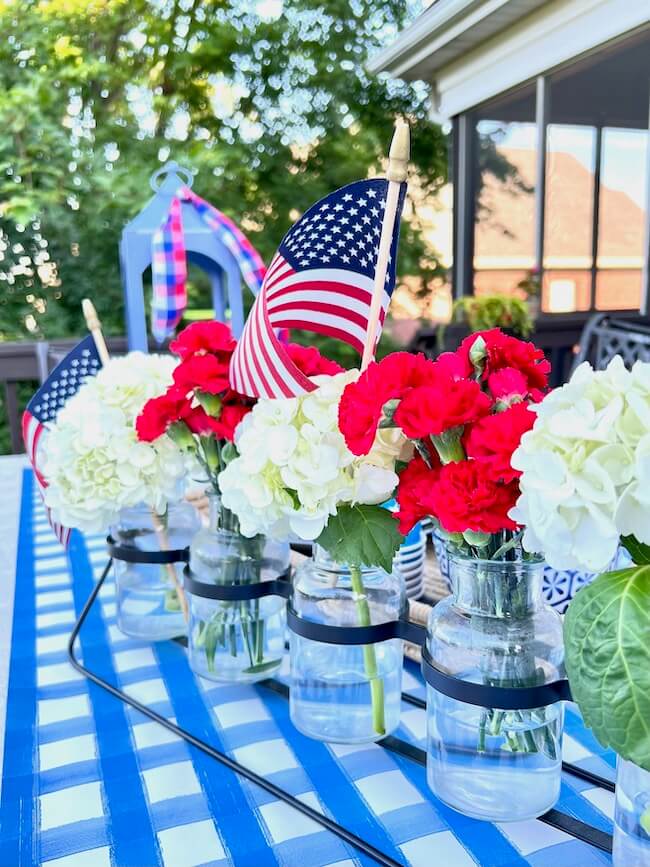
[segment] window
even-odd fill
[[[471,204],[473,234],[456,253],[470,264],[460,285],[479,294],[490,292],[519,293],[519,284],[533,277],[541,283],[541,308],[544,313],[569,313],[602,310],[638,310],[644,303],[644,275],[647,271],[649,227],[648,202],[649,176],[650,28],[602,48],[540,79],[490,101],[466,115],[472,131],[468,154],[465,200]]]
[[[535,87],[529,86],[483,107],[476,115],[477,174],[475,186],[474,264],[474,291],[478,294],[517,292],[517,286],[535,266],[535,242],[534,207],[537,128],[535,122]]]

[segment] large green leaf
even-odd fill
[[[317,540],[318,544],[327,550],[335,561],[353,566],[379,566],[390,573],[393,559],[403,540],[403,536],[399,532],[397,522],[388,510],[376,505],[344,505],[339,508],[337,514],[329,520],[328,524]]]
[[[564,625],[567,670],[574,698],[580,706],[585,722],[603,745],[612,747],[618,754],[650,771],[650,565],[643,565],[601,575],[578,594],[569,606]]]

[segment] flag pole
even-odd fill
[[[365,370],[374,358],[381,303],[385,288],[385,282],[401,185],[406,179],[410,148],[410,136],[408,123],[403,118],[397,118],[389,155],[388,169],[386,176],[389,181],[385,209],[380,238],[368,324],[361,366],[361,371]]]
[[[87,298],[82,300],[82,311],[88,328],[93,338],[102,365],[105,365],[111,360],[103,334],[100,321],[93,303]],[[189,623],[189,614],[187,600],[177,576],[174,564],[168,563],[164,565],[176,591],[185,622]],[[161,550],[169,550],[170,547],[166,529],[160,517],[153,508],[150,510],[154,528]]]
[[[106,365],[110,360],[108,349],[102,331],[100,321],[93,303],[90,299],[86,298],[82,300],[82,309],[87,327],[93,338],[102,365]]]

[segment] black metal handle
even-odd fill
[[[495,708],[505,710],[519,710],[539,708],[564,700],[572,700],[568,679],[562,679],[546,684],[528,687],[505,687],[469,682],[444,672],[436,666],[427,647],[422,645],[422,672],[426,682],[439,692],[465,703],[488,708]]]
[[[275,579],[247,584],[213,584],[197,580],[187,565],[184,570],[184,589],[192,595],[219,601],[238,601],[258,599],[267,596],[276,595],[288,600],[291,592],[290,568]]]
[[[145,551],[134,547],[117,544],[113,537],[109,535],[107,538],[107,547],[109,556],[116,560],[131,563],[158,564],[166,564],[183,562],[187,562],[189,558],[189,548],[178,549]]]
[[[368,626],[341,626],[320,623],[301,617],[289,602],[287,606],[287,624],[290,630],[300,636],[319,642],[341,645],[364,645],[376,643],[396,638],[403,639],[421,646],[425,639],[426,628],[403,618]]]

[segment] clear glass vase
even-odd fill
[[[319,642],[290,633],[291,663],[290,713],[293,724],[305,735],[328,742],[357,743],[376,741],[391,733],[399,724],[401,698],[402,640],[393,639],[370,645],[341,645]],[[316,623],[348,627],[373,625],[398,619],[405,609],[406,601],[403,580],[399,573],[389,574],[378,568],[355,569],[333,562],[324,550],[315,545],[314,556],[298,569],[294,579],[292,603],[297,614]]]
[[[613,862],[616,867],[650,867],[650,772],[636,765],[632,762],[619,757],[617,765],[616,797],[613,853]]]
[[[493,821],[514,821],[534,818],[553,806],[559,796],[561,777],[561,741],[564,711],[561,702],[538,708],[508,711],[472,705],[447,696],[427,686],[427,780],[434,793],[448,805],[471,817]],[[428,647],[436,667],[465,681],[505,687],[535,686],[551,682],[565,676],[561,617],[542,601],[543,561],[492,561],[467,558],[448,550],[453,594],[433,607],[428,626]]]
[[[286,611],[285,601],[279,596],[269,596],[254,600],[224,601],[211,599],[188,593],[190,611],[189,650],[190,665],[195,673],[216,681],[239,682],[253,682],[270,676],[280,667],[284,651]],[[190,545],[190,569],[194,580],[209,585],[245,585],[275,579],[288,570],[290,553],[288,544],[261,537],[247,538],[240,534],[236,517],[221,505],[220,497],[210,493],[209,525],[196,535]]]
[[[169,639],[184,634],[186,630],[182,593],[183,563],[169,564],[130,563],[114,558],[113,563],[117,594],[117,624],[121,631],[132,637],[153,641]],[[118,545],[147,552],[187,548],[200,525],[199,517],[193,506],[185,501],[168,505],[166,513],[159,515],[145,505],[122,509],[117,524],[111,528],[110,533]]]

